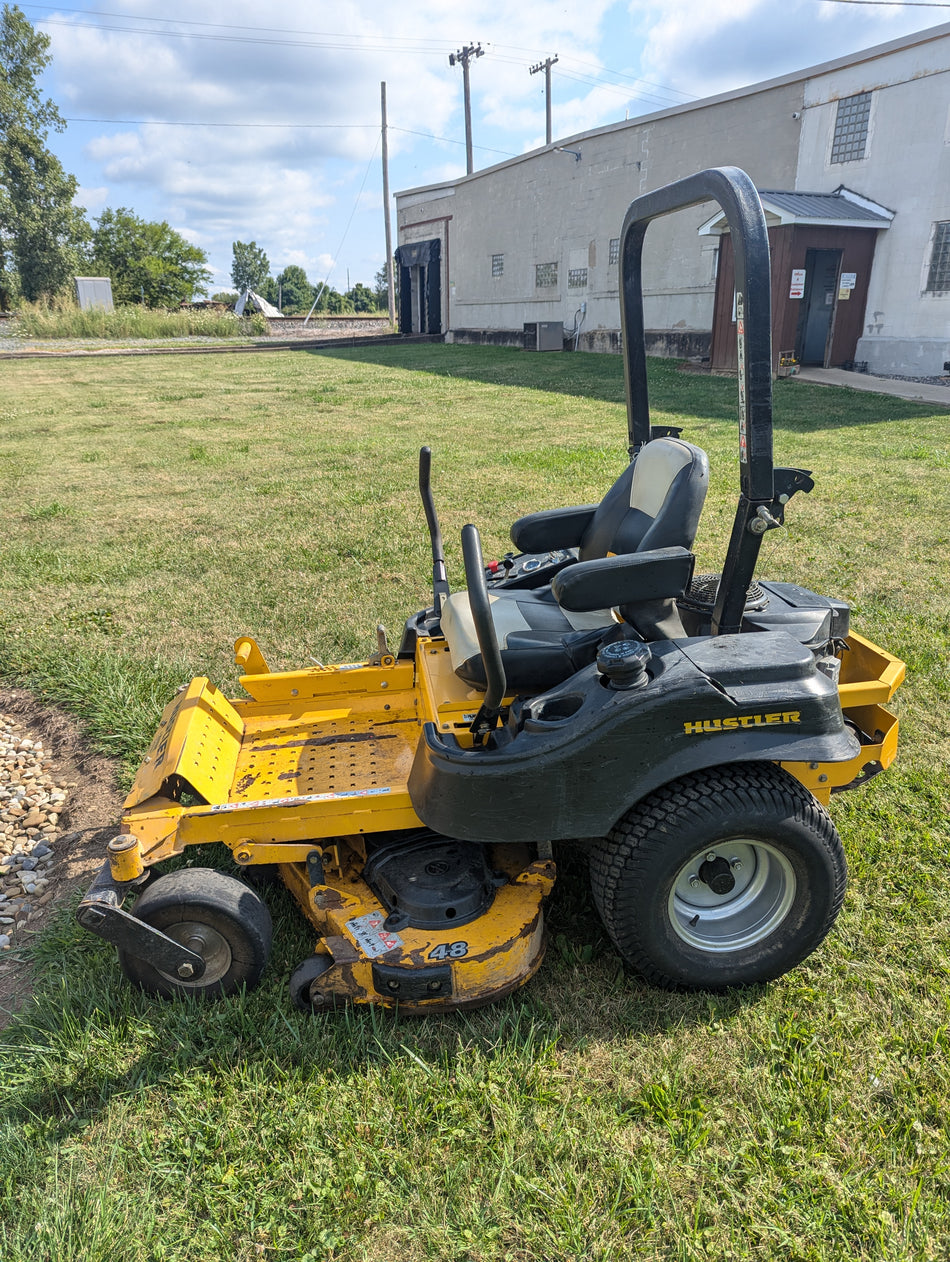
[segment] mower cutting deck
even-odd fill
[[[752,583],[761,537],[781,522],[790,496],[813,485],[807,471],[772,468],[768,252],[762,207],[746,175],[730,169],[707,172],[634,201],[625,220],[620,257],[632,456],[659,443],[611,496],[606,518],[622,539],[634,512],[635,540],[620,555],[580,556],[598,506],[543,515],[514,533],[557,552],[556,568],[531,588],[497,579],[489,591],[475,527],[462,531],[468,591],[449,594],[425,448],[419,474],[433,551],[433,605],[410,618],[396,653],[384,639],[370,662],[272,673],[250,636],[234,645],[247,698],[229,701],[205,678],[195,679],[169,704],[136,778],[105,865],[78,910],[79,923],[116,945],[125,975],[150,994],[218,996],[257,984],[272,944],[269,912],[253,885],[221,872],[191,867],[154,878],[159,865],[194,844],[222,843],[248,875],[276,868],[315,931],[314,951],[290,977],[293,1003],[308,1012],[356,1002],[421,1013],[476,1006],[512,993],[538,970],[544,951],[544,902],[557,877],[550,844],[586,838],[595,902],[621,956],[651,981],[669,988],[717,988],[775,979],[814,950],[834,923],[846,888],[844,855],[826,806],[832,792],[855,787],[889,765],[897,749],[897,721],[885,707],[903,678],[903,664],[850,629],[848,606],[788,583]],[[736,241],[740,352],[740,498],[723,574],[694,581],[691,546],[705,489],[705,455],[649,428],[643,348],[639,250],[650,219],[712,197],[721,202]]]

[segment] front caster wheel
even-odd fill
[[[311,1014],[334,1006],[332,1002],[327,1003],[322,995],[312,996],[311,991],[311,984],[334,966],[332,956],[315,954],[307,958],[293,971],[290,981],[290,993],[293,1004],[300,1011]]]
[[[840,909],[846,885],[846,864],[840,840],[828,813],[797,780],[772,763],[720,767],[687,776],[655,792],[626,814],[590,857],[594,899],[611,937],[623,958],[650,982],[669,989],[720,989],[772,980],[790,970],[816,949],[830,929]]]
[[[134,915],[203,957],[206,967],[201,978],[191,982],[157,969],[145,959],[119,950],[119,964],[127,978],[146,993],[166,998],[187,993],[208,999],[231,995],[243,986],[250,990],[258,984],[270,953],[272,933],[270,913],[260,897],[241,881],[214,870],[196,868],[178,870],[151,883],[134,904]]]

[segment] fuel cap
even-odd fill
[[[598,652],[597,661],[598,670],[607,678],[609,688],[616,690],[627,690],[643,686],[648,682],[646,666],[652,656],[647,644],[632,640],[617,640],[603,646]]]

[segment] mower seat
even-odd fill
[[[579,561],[672,546],[692,547],[708,486],[708,458],[703,450],[678,438],[663,437],[645,444],[598,504],[536,512],[515,520],[509,533],[519,551],[540,553],[553,550],[576,548]]]
[[[516,544],[533,549],[578,546],[580,562],[561,571],[549,587],[489,593],[490,608],[509,687],[517,691],[547,689],[595,660],[599,645],[626,620],[646,640],[684,634],[672,597],[683,593],[675,589],[658,595],[658,587],[677,587],[684,566],[680,560],[673,579],[664,567],[659,581],[657,567],[623,563],[638,555],[665,558],[671,551],[689,556],[688,569],[692,570],[691,550],[708,484],[708,460],[703,450],[676,438],[658,438],[645,445],[599,504],[588,509],[552,510],[520,519],[511,530]],[[456,675],[477,687],[485,688],[485,675],[467,592],[451,594],[443,604],[441,623]],[[590,604],[590,592],[597,593],[600,603]],[[582,600],[564,595],[582,590]],[[635,587],[641,579],[645,584],[641,594]]]

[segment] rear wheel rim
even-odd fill
[[[744,837],[739,837],[698,849],[676,873],[668,902],[668,914],[671,926],[681,940],[702,951],[721,955],[743,951],[765,940],[779,928],[788,916],[797,891],[797,881],[794,870],[787,856],[770,844]],[[717,894],[700,877],[700,868],[711,857],[728,862],[735,885],[728,893]]]

